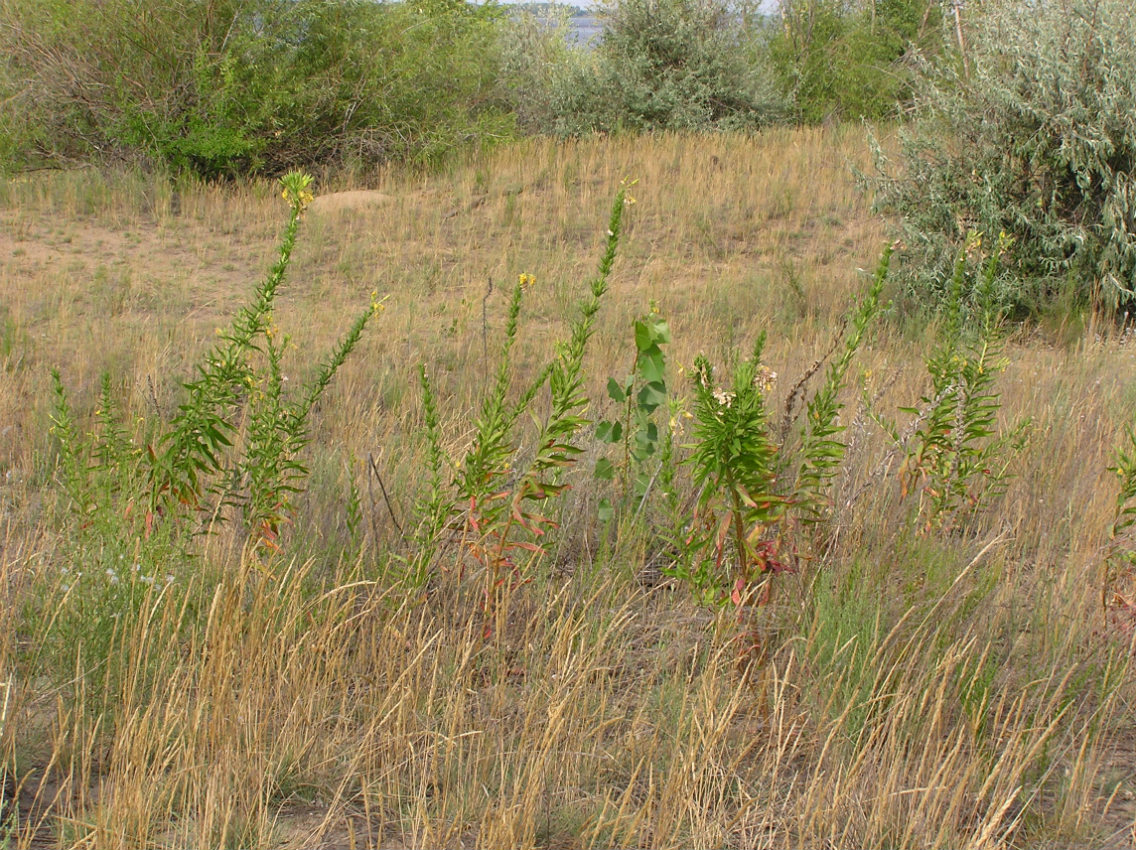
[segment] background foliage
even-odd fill
[[[1036,311],[1051,303],[1092,302],[1114,308],[1131,303],[1136,278],[1136,186],[1132,178],[1136,148],[1136,10],[1119,0],[1073,0],[1062,3],[1031,4],[1028,15],[1017,2],[988,3],[975,10],[964,62],[955,54],[925,68],[919,79],[915,121],[900,130],[901,152],[895,163],[880,159],[882,177],[875,183],[883,206],[902,215],[912,268],[912,290],[918,299],[940,300],[947,287],[954,258],[969,231],[983,232],[992,238],[1004,232],[1015,240],[1003,258],[999,284],[1001,299],[1023,311]]]
[[[888,163],[882,153],[873,187],[883,208],[898,214],[905,232],[908,290],[916,303],[940,304],[967,232],[1011,236],[996,287],[1001,303],[1028,314],[1054,303],[1126,306],[1136,278],[1136,192],[1131,175],[1136,144],[1136,12],[1118,0],[1082,0],[1034,5],[1002,0],[960,10],[935,0],[785,0],[771,16],[744,0],[610,0],[598,10],[604,31],[591,46],[574,43],[566,7],[517,8],[449,0],[381,4],[359,0],[183,0],[155,5],[132,0],[2,0],[0,22],[8,46],[0,63],[0,153],[8,170],[91,162],[143,164],[215,178],[284,172],[295,167],[372,168],[394,161],[436,164],[451,152],[533,134],[579,136],[595,132],[752,131],[777,123],[902,117],[898,160]]]
[[[764,47],[765,30],[752,8],[721,0],[614,0],[602,8],[605,30],[599,47],[566,78],[554,96],[555,114],[550,127],[560,134],[623,130],[639,131],[668,130],[753,129],[779,120],[788,113],[786,102],[776,88],[770,69],[761,57]]]
[[[909,105],[916,58],[923,52],[937,52],[941,44],[942,8],[937,0],[814,0],[786,0],[781,5],[780,19],[769,46],[769,59],[783,91],[791,97],[797,119],[809,123],[832,119],[893,117]]]
[[[3,106],[0,112],[0,144],[16,162],[64,163],[89,160],[157,163],[210,176],[283,171],[298,163],[379,162],[394,158],[432,160],[454,146],[512,136],[513,115],[496,101],[498,9],[437,0],[415,4],[380,4],[350,0],[188,0],[157,4],[128,0],[8,0],[0,6],[0,23],[6,35]]]
[[[778,122],[892,115],[909,95],[912,51],[932,45],[939,34],[934,0],[881,0],[869,7],[831,0],[793,0],[771,17],[747,0],[610,0],[597,10],[604,32],[594,45],[576,44],[564,7],[511,7],[446,0],[381,4],[362,0],[183,0],[155,5],[133,0],[3,0],[0,15],[7,48],[0,66],[0,150],[10,168],[95,161],[157,164],[210,177],[282,172],[303,165],[376,165],[393,160],[434,162],[451,150],[508,139],[520,132],[577,135],[598,131],[750,130]]]

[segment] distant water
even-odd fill
[[[602,24],[597,17],[583,15],[569,18],[570,30],[570,37],[575,43],[585,46],[594,46],[598,44],[602,29]]]
[[[599,44],[603,30],[603,24],[600,18],[583,9],[559,6],[554,2],[542,3],[536,2],[506,4],[518,10],[532,14],[538,23],[548,27],[559,27],[563,21],[566,26],[565,37],[570,44],[591,48]],[[556,13],[566,8],[575,13],[562,17]],[[548,13],[551,8],[554,14]]]

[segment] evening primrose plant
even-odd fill
[[[542,537],[557,524],[548,505],[566,490],[566,474],[583,450],[576,442],[581,429],[590,422],[584,414],[589,401],[584,389],[583,362],[616,257],[625,207],[631,204],[626,180],[617,193],[610,214],[604,252],[566,339],[556,345],[556,356],[539,371],[536,378],[514,395],[512,353],[519,331],[523,297],[536,284],[533,275],[520,274],[510,297],[494,383],[482,403],[468,447],[458,459],[451,459],[443,446],[437,402],[425,366],[420,369],[427,442],[428,492],[418,501],[418,528],[405,575],[414,589],[426,585],[437,566],[461,577],[473,566],[481,583],[486,638],[497,632],[511,590],[531,579],[527,569],[545,552]],[[520,424],[547,387],[548,408],[526,453]],[[445,561],[447,539],[457,539],[455,562]],[[452,475],[448,486],[445,481],[447,466]]]
[[[761,361],[767,335],[761,333],[749,357],[736,366],[730,379],[719,386],[709,360],[701,355],[694,364],[693,442],[687,462],[691,467],[694,487],[698,495],[687,541],[687,557],[668,571],[687,583],[699,598],[719,603],[728,597],[739,606],[752,590],[755,579],[784,568],[778,557],[774,529],[785,511],[786,499],[777,490],[777,448],[770,435],[765,395],[774,376]]]
[[[839,438],[845,428],[838,419],[843,408],[840,395],[846,384],[849,371],[869,328],[881,311],[881,297],[888,273],[893,248],[887,248],[883,253],[870,286],[850,311],[845,321],[848,330],[838,357],[829,364],[822,386],[805,405],[805,421],[796,455],[797,464],[790,502],[795,519],[804,524],[816,524],[826,518],[831,507],[832,482],[842,466],[846,456],[846,444]],[[791,408],[786,412],[792,416]]]
[[[812,366],[789,392],[779,434],[770,427],[769,397],[776,385],[778,375],[762,362],[767,335],[762,332],[749,355],[720,383],[709,360],[700,355],[693,369],[693,438],[686,461],[697,497],[684,532],[677,536],[679,556],[666,572],[688,585],[703,603],[744,605],[756,591],[758,602],[769,599],[768,579],[775,573],[796,569],[803,543],[802,528],[819,526],[829,515],[832,482],[846,460],[841,398],[853,362],[879,309],[891,253],[886,249],[866,293],[852,306],[830,351],[839,353],[827,368],[823,383],[809,398],[804,387],[823,364],[824,357]],[[804,419],[796,433],[792,428],[797,419]]]
[[[292,497],[304,487],[308,471],[300,456],[309,438],[311,413],[334,376],[353,351],[369,321],[383,309],[377,293],[309,378],[291,395],[285,394],[284,357],[292,344],[273,321],[273,302],[288,269],[301,215],[311,199],[311,177],[296,172],[282,181],[291,212],[274,266],[211,349],[197,363],[194,378],[184,384],[185,398],[170,421],[127,416],[110,375],[103,376],[97,411],[91,417],[76,415],[59,372],[53,372],[52,434],[57,448],[56,478],[61,488],[62,523],[69,529],[56,555],[57,571],[45,577],[43,592],[33,596],[24,622],[44,623],[43,643],[57,669],[47,671],[63,681],[82,681],[82,674],[98,669],[109,686],[103,693],[113,700],[119,681],[122,642],[132,626],[171,600],[184,611],[205,606],[200,578],[186,573],[184,564],[193,563],[197,534],[231,518],[262,568],[282,549],[282,532],[293,511]],[[161,672],[149,669],[153,683],[162,680]]]
[[[900,473],[901,495],[915,498],[919,524],[923,532],[948,531],[964,525],[1005,490],[1010,477],[1012,462],[1026,444],[1030,422],[1025,418],[1005,430],[998,425],[1001,397],[996,381],[1008,363],[1002,352],[1002,310],[998,307],[995,289],[1000,259],[1012,242],[1002,233],[973,283],[967,271],[968,257],[980,257],[983,235],[971,232],[956,260],[945,308],[945,319],[939,342],[925,362],[931,385],[918,406],[904,409],[917,425],[906,439],[901,438],[894,423],[886,426],[896,445],[902,445],[905,456]],[[977,305],[975,321],[964,323],[964,305],[968,289]]]
[[[369,321],[383,309],[377,292],[309,379],[291,396],[285,394],[284,358],[292,343],[273,320],[273,306],[289,267],[302,215],[313,198],[311,176],[296,171],[280,179],[290,212],[274,265],[226,329],[218,329],[218,340],[198,362],[192,379],[183,384],[186,396],[169,423],[144,423],[145,449],[128,449],[125,432],[108,418],[109,397],[102,402],[103,434],[92,448],[74,426],[62,380],[56,379],[56,414],[54,425],[64,483],[80,515],[92,511],[91,493],[96,491],[138,535],[148,540],[162,523],[172,523],[180,536],[236,516],[248,539],[262,552],[279,552],[282,527],[290,518],[293,496],[303,488],[308,471],[299,456],[309,439],[311,413],[335,375],[357,345]],[[106,477],[109,469],[127,478],[111,489],[91,487],[93,479]]]

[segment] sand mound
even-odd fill
[[[335,214],[347,211],[352,211],[379,206],[391,199],[390,195],[374,190],[352,190],[323,195],[315,198],[309,206],[309,210],[322,214]]]

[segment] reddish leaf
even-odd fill
[[[735,583],[731,595],[731,600],[736,607],[741,607],[743,600],[743,593],[745,586],[744,579],[739,577]]]

